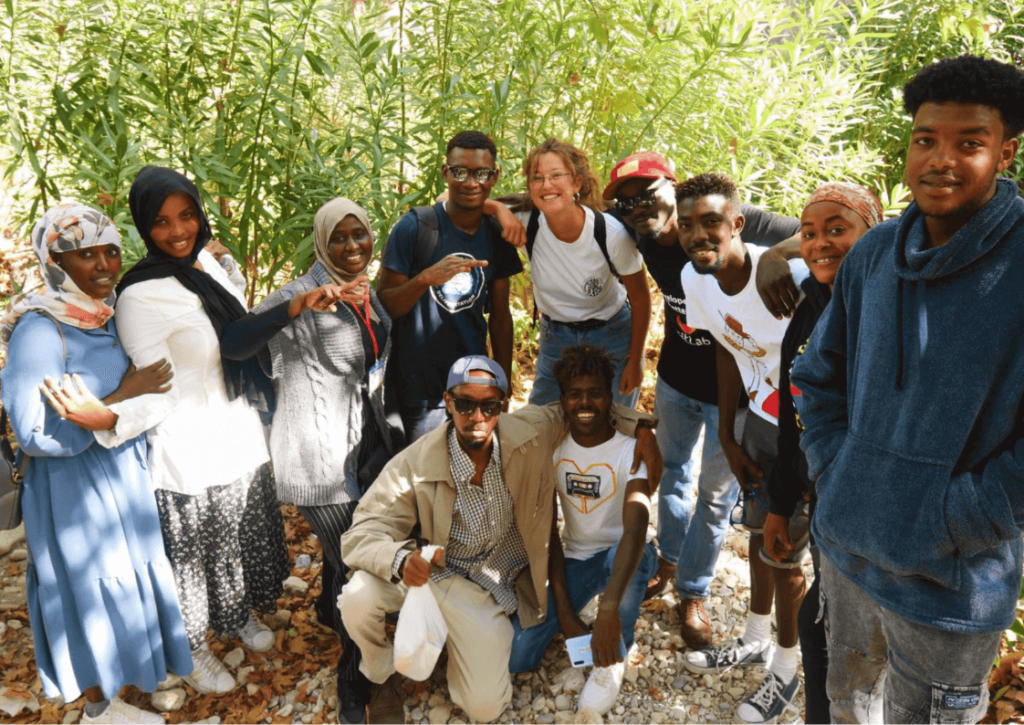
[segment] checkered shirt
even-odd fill
[[[483,474],[481,487],[470,483],[477,467],[459,445],[453,426],[448,433],[451,472],[457,488],[452,525],[446,555],[446,569],[432,573],[433,580],[439,581],[457,574],[472,581],[490,592],[498,604],[509,614],[518,609],[518,599],[514,589],[515,577],[528,565],[528,555],[515,519],[512,499],[505,484],[497,435],[493,436],[492,455]]]

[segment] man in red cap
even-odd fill
[[[602,198],[616,203],[611,213],[623,222],[634,238],[650,273],[659,286],[665,301],[665,332],[658,368],[655,410],[660,419],[657,439],[666,463],[659,495],[658,535],[661,557],[658,571],[648,590],[648,598],[669,591],[675,573],[683,638],[689,647],[697,649],[711,644],[711,628],[702,600],[707,597],[730,512],[738,496],[738,487],[718,440],[717,382],[714,340],[708,332],[688,327],[680,272],[690,259],[679,244],[675,192],[676,177],[668,161],[659,153],[646,151],[627,156],[614,167]],[[798,242],[792,249],[764,254],[757,282],[767,307],[776,316],[792,314],[798,294],[785,259],[790,253],[799,255]],[[799,220],[777,216],[744,203],[741,212],[747,221],[742,231],[743,240],[763,245],[778,243],[799,233]],[[706,426],[699,480],[694,488],[691,474],[701,427]],[[737,416],[737,440],[741,434],[744,409]]]

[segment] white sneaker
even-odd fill
[[[116,697],[110,699],[109,704],[105,711],[95,717],[90,717],[83,711],[79,722],[90,724],[100,724],[143,723],[151,725],[162,725],[165,721],[161,715],[143,710],[133,706]]]
[[[608,667],[594,667],[579,696],[577,710],[581,713],[588,709],[602,715],[610,710],[618,696],[623,681],[628,658],[622,662],[614,664]]]
[[[247,648],[254,652],[264,652],[270,650],[273,646],[275,642],[275,635],[269,628],[250,614],[249,619],[239,632],[240,639]]]
[[[195,669],[190,675],[183,677],[183,680],[200,693],[214,693],[221,694],[231,691],[237,684],[233,676],[205,645],[202,649],[191,652]]]

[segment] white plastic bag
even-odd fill
[[[428,583],[417,587],[411,587],[401,609],[395,634],[394,651],[395,664],[398,672],[412,680],[423,681],[430,677],[448,635],[448,628]],[[421,554],[428,562],[432,560],[438,546],[430,545],[422,548]]]

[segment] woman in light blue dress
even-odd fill
[[[163,722],[162,717],[134,708],[116,697],[127,684],[152,692],[169,671],[187,675],[193,667],[170,565],[165,553],[147,465],[144,435],[109,450],[99,445],[92,431],[113,425],[107,403],[166,390],[167,369],[158,364],[135,373],[120,345],[113,320],[113,292],[120,270],[120,242],[116,227],[104,214],[83,205],[68,205],[49,210],[31,234],[46,288],[17,296],[0,323],[0,350],[6,346],[7,362],[0,374],[3,402],[22,453],[31,456],[21,499],[30,558],[25,582],[38,670],[46,695],[70,702],[85,694],[87,700],[81,722]],[[81,412],[64,419],[57,411],[73,399]],[[80,384],[104,400],[78,394]]]

